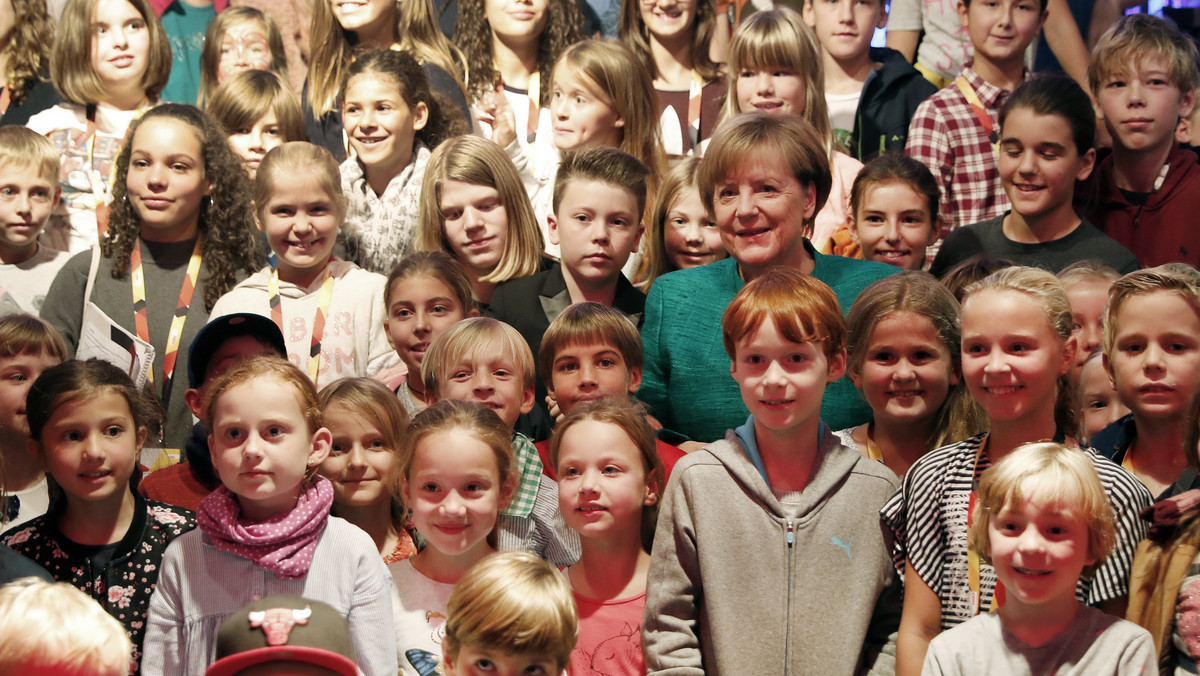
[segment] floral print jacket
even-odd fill
[[[157,581],[161,561],[169,543],[196,526],[194,512],[143,498],[135,492],[136,506],[133,520],[127,533],[116,545],[109,563],[101,569],[93,569],[92,558],[95,547],[85,547],[67,539],[57,528],[57,508],[53,504],[49,513],[4,533],[0,541],[43,567],[56,581],[69,583],[90,595],[126,628],[134,646],[130,674],[138,674],[148,607]]]

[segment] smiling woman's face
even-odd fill
[[[805,259],[803,244],[804,221],[815,215],[816,190],[813,185],[802,185],[791,173],[782,158],[756,152],[738,164],[713,187],[713,211],[727,251],[744,267],[752,271],[783,264],[800,266]]]

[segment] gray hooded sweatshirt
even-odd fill
[[[894,673],[895,642],[901,611],[901,586],[890,559],[890,533],[880,523],[879,510],[900,484],[890,469],[847,448],[822,424],[818,454],[808,485],[802,492],[797,518],[780,504],[733,429],[721,440],[678,461],[665,492],[654,542],[643,625],[643,645],[649,674],[809,674],[827,676]],[[753,439],[753,420],[738,430],[744,438]]]

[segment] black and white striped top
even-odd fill
[[[943,630],[958,624],[977,614],[970,597],[967,556],[967,519],[977,451],[986,435],[980,434],[964,441],[937,449],[922,457],[905,475],[902,486],[881,509],[881,517],[894,533],[893,561],[902,575],[906,559],[941,600]],[[1127,595],[1129,574],[1138,543],[1145,537],[1147,524],[1139,518],[1139,512],[1151,503],[1151,495],[1138,479],[1114,463],[1087,449],[1115,513],[1116,539],[1113,551],[1091,578],[1081,577],[1077,589],[1077,599],[1090,605]],[[981,607],[986,610],[991,604],[996,579],[993,567],[981,561]],[[991,465],[985,452],[979,459],[979,472]]]

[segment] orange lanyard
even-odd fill
[[[968,546],[968,582],[970,590],[970,600],[973,614],[979,614],[981,606],[981,561],[978,553]],[[969,497],[967,527],[969,532],[974,520],[975,509],[978,499],[979,475],[979,463],[989,438],[985,436],[976,451],[972,474],[972,486]],[[1002,583],[997,579],[989,610],[995,610],[1002,602],[1004,591]]]
[[[331,267],[327,264],[324,277],[319,296],[317,312],[314,318],[307,370],[310,378],[315,384],[319,372],[322,337],[332,293],[334,282]],[[283,317],[281,299],[279,292],[279,280],[277,268],[273,267],[268,289],[268,301],[271,313],[271,317],[275,324],[284,332]]]
[[[165,405],[170,395],[170,387],[176,363],[182,332],[194,292],[202,260],[202,247],[201,238],[197,237],[181,288],[176,309],[171,321],[163,365],[163,386],[161,398]],[[139,237],[134,243],[130,259],[135,328],[138,338],[150,344],[144,271],[140,249],[141,243]],[[148,378],[153,384],[153,370],[151,367]]]

